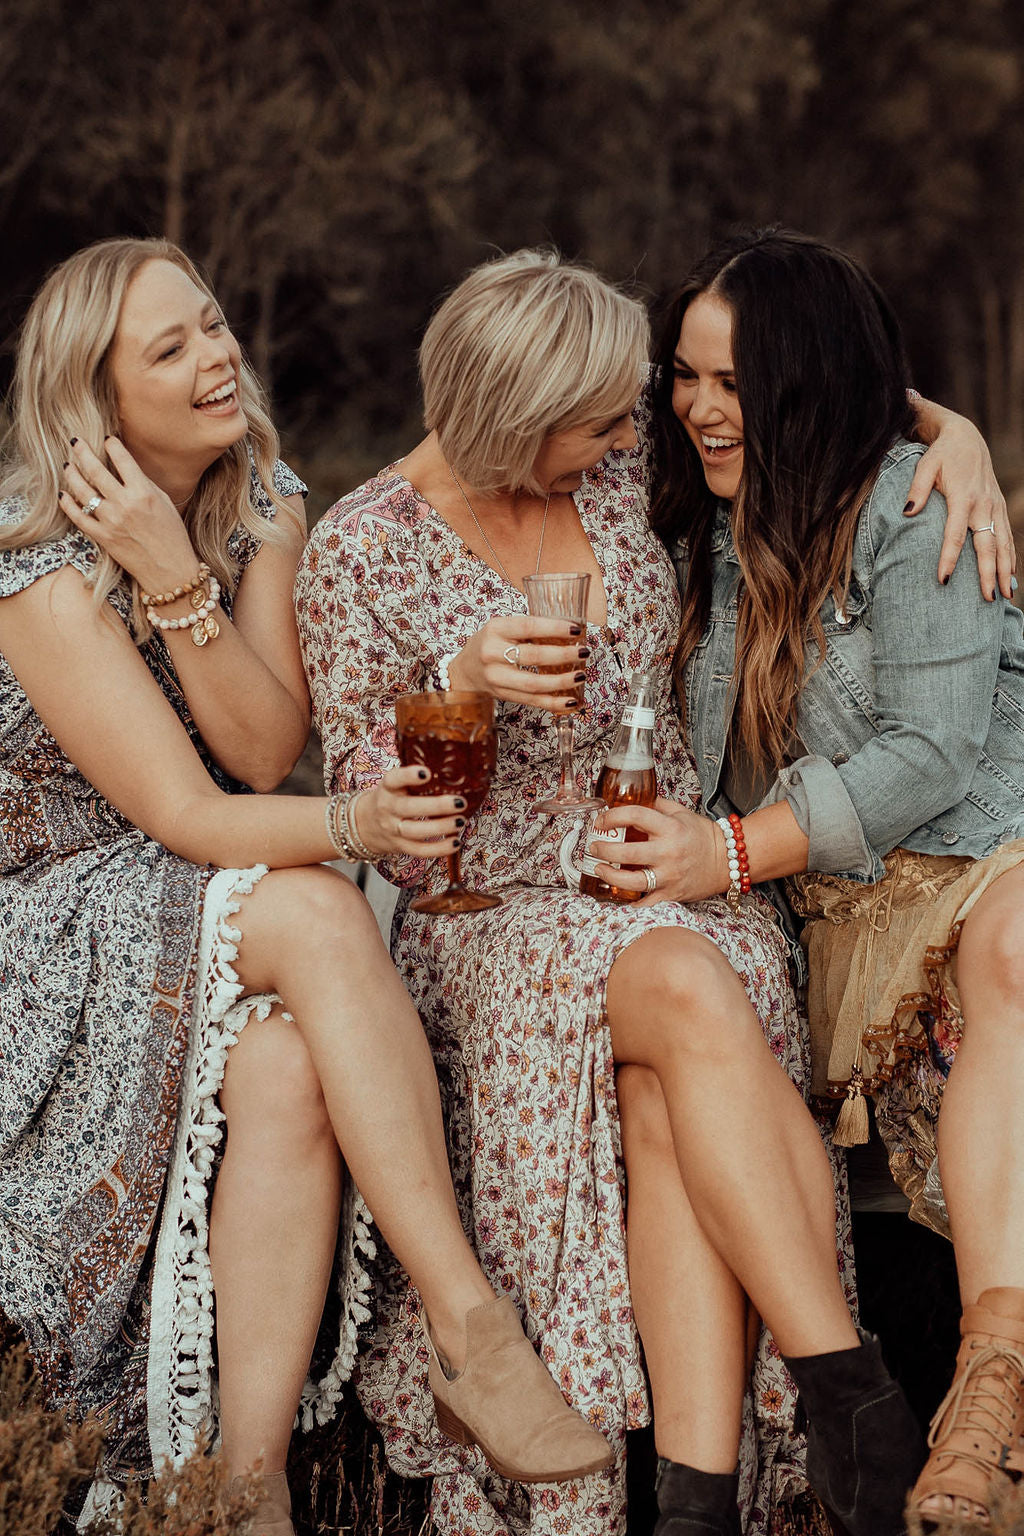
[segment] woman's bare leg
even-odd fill
[[[963,1303],[972,1305],[986,1288],[1001,1286],[1024,1287],[1024,1117],[1020,1112],[1020,1094],[1024,1076],[1024,866],[1004,874],[980,898],[963,925],[957,958],[957,978],[966,1027],[944,1094],[938,1129],[940,1171],[951,1222]]]
[[[632,1301],[644,1349],[653,1400],[656,1444],[659,1455],[705,1472],[730,1474],[737,1464],[743,1399],[747,1376],[747,1297],[705,1235],[694,1215],[678,1167],[665,1100],[656,1074],[650,1068],[628,1065],[617,1070],[616,1082],[628,1183],[627,1240]]]
[[[433,1061],[416,1011],[391,963],[368,905],[349,881],[327,868],[271,871],[246,898],[235,922],[243,934],[235,967],[247,993],[276,991],[293,1017],[314,1065],[333,1130],[350,1170],[388,1244],[421,1293],[439,1347],[458,1370],[465,1360],[464,1318],[468,1309],[495,1299],[464,1234],[451,1185]]]
[[[293,1423],[323,1308],[337,1239],[341,1182],[340,1154],[311,1058],[299,1031],[275,1008],[265,1021],[251,1019],[230,1051],[220,1101],[227,1120],[227,1140],[210,1211],[210,1254],[215,1287],[220,1418],[225,1462],[231,1475],[241,1474],[259,1461],[267,1475],[284,1470]]]
[[[616,1062],[650,1067],[657,1075],[667,1106],[683,1186],[702,1231],[768,1325],[784,1355],[803,1356],[857,1347],[859,1341],[838,1278],[835,1241],[835,1199],[831,1172],[821,1139],[801,1097],[772,1055],[739,979],[719,949],[701,936],[681,929],[660,929],[639,939],[615,960],[607,986],[607,1005]]]

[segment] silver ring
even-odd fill
[[[979,528],[973,529],[971,531],[972,536],[973,536],[979,533],[989,533],[995,536],[995,525],[994,520],[989,524]]]
[[[657,887],[657,873],[653,867],[647,866],[644,871],[647,887],[647,894],[653,893]]]
[[[103,500],[102,496],[98,495],[94,495],[85,503],[82,509],[83,515],[89,516],[93,515]]]
[[[520,647],[515,644],[510,644],[503,649],[503,658],[511,665],[518,668],[519,662]]]

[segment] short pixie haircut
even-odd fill
[[[542,490],[534,477],[534,465],[547,435],[585,421],[616,416],[631,406],[642,382],[649,357],[649,323],[645,306],[584,267],[565,263],[555,251],[526,249],[476,267],[442,303],[428,325],[419,353],[426,428],[437,432],[440,448],[452,469],[478,491]]]

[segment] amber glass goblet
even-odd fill
[[[399,760],[404,765],[426,765],[432,776],[425,784],[410,786],[408,793],[425,795],[456,794],[465,798],[467,814],[476,811],[485,798],[496,763],[496,738],[493,726],[494,698],[487,694],[458,690],[447,692],[424,692],[401,696],[395,701]],[[503,904],[497,896],[469,890],[461,883],[460,854],[459,850],[448,856],[448,888],[436,895],[425,895],[412,901],[412,910],[430,913],[475,912]]]

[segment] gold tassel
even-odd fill
[[[859,1065],[854,1065],[847,1088],[846,1098],[838,1115],[833,1136],[834,1145],[842,1147],[850,1147],[867,1143],[869,1139],[869,1121],[867,1101],[864,1095],[864,1077]]]

